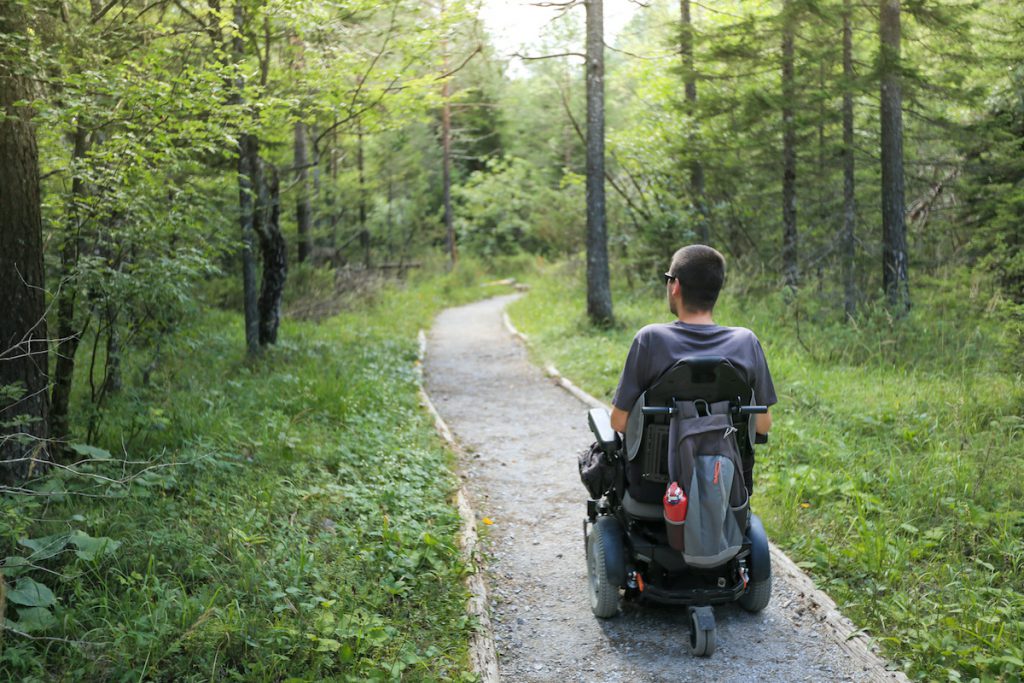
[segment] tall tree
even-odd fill
[[[296,190],[295,206],[298,241],[297,261],[301,263],[306,261],[312,250],[312,240],[311,233],[313,221],[311,196],[309,177],[308,135],[306,122],[303,118],[305,112],[301,109],[297,113],[297,119],[294,125],[294,159]],[[292,37],[292,44],[295,50],[293,65],[297,78],[301,78],[302,73],[305,69],[304,44],[303,38],[296,33]],[[314,163],[312,167],[316,168],[318,164]]]
[[[605,203],[604,126],[604,60],[603,9],[602,0],[586,0],[586,86],[587,100],[586,161],[587,243],[587,311],[591,322],[601,325],[611,324],[613,316],[608,257]]]
[[[287,249],[280,226],[280,195],[277,168],[259,158],[259,179],[254,218],[254,231],[258,239],[262,258],[262,277],[260,294],[258,300],[259,324],[259,345],[276,344],[280,317],[280,307],[287,275]]]
[[[34,459],[47,460],[44,438],[48,437],[48,352],[38,151],[35,131],[31,120],[32,82],[25,69],[31,64],[28,17],[23,3],[6,3],[0,14],[0,35],[10,39],[0,49],[0,208],[0,307],[4,314],[0,315],[0,481],[16,482],[31,474]]]
[[[783,168],[782,179],[782,206],[783,228],[782,259],[785,284],[791,288],[799,285],[796,171],[797,167],[796,144],[795,98],[796,94],[794,66],[794,44],[796,29],[796,15],[793,0],[783,0],[782,11],[781,87],[782,99]]]
[[[442,53],[444,77],[442,84],[442,118],[441,122],[442,152],[443,212],[447,248],[450,260],[450,264],[453,268],[457,261],[457,251],[453,217],[451,187],[452,162],[451,143],[452,145],[450,88],[449,61],[449,45],[446,31],[442,41]],[[446,7],[444,0],[442,0],[440,6],[441,17],[443,23]]]
[[[880,48],[879,56],[881,139],[881,185],[883,240],[883,287],[887,303],[895,314],[903,316],[910,308],[904,190],[901,64],[901,47],[900,0],[881,0],[879,20]]]
[[[255,198],[260,186],[259,161],[259,139],[251,130],[243,129],[238,136],[237,172],[239,192],[239,221],[241,236],[241,251],[245,340],[247,352],[251,355],[258,353],[260,346],[259,306],[258,302],[255,224],[257,211]],[[247,55],[243,29],[246,25],[247,16],[243,2],[236,2],[233,8],[233,34],[223,37],[225,53],[230,55],[237,71],[234,82],[229,85],[231,89],[231,103],[241,108],[246,106],[245,84],[246,80],[242,72]],[[224,22],[226,17],[221,16],[221,0],[208,0],[217,22]],[[254,113],[248,126],[255,126]]]
[[[852,0],[844,0],[842,17],[843,25],[843,95],[842,116],[843,138],[843,197],[842,261],[844,297],[844,310],[847,317],[852,319],[856,310],[855,263],[855,234],[856,212],[854,138],[854,91],[852,20]]]
[[[693,127],[697,125],[696,109],[697,101],[697,77],[694,58],[694,28],[691,13],[691,0],[680,0],[681,27],[680,48],[684,72],[684,93]],[[705,194],[705,177],[703,163],[697,150],[687,150],[691,156],[690,169],[690,180],[693,203],[697,210],[698,234],[700,241],[705,244],[710,244],[710,229],[709,210]],[[694,134],[690,139],[697,140],[699,136]]]
[[[307,146],[307,127],[305,121],[299,120],[294,123],[294,163],[296,171],[296,195],[295,204],[298,244],[297,261],[301,263],[307,260],[312,250],[312,204],[310,196],[309,169],[309,160]]]
[[[80,208],[85,205],[86,188],[81,168],[85,161],[89,140],[87,128],[79,121],[72,134],[71,168],[72,172],[71,195],[68,209],[67,230],[61,250],[60,283],[57,294],[57,337],[51,397],[50,423],[52,436],[59,445],[70,436],[69,410],[75,365],[75,358],[82,333],[81,326],[75,324],[78,289],[76,270],[82,250],[81,228],[83,221]]]

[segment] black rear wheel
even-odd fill
[[[741,607],[748,612],[755,613],[762,611],[768,604],[770,600],[772,589],[772,578],[770,574],[767,578],[759,581],[751,581],[748,585],[746,590],[738,601]]]
[[[618,612],[619,600],[619,587],[609,579],[608,564],[608,549],[615,541],[609,534],[618,533],[618,524],[612,518],[602,517],[597,520],[587,538],[587,556],[589,599],[592,611],[598,618],[610,618]]]

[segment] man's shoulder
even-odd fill
[[[653,337],[672,336],[698,336],[743,339],[758,340],[756,335],[750,328],[716,325],[697,325],[678,323],[674,321],[667,323],[655,323],[646,325],[638,330],[635,336],[642,339]]]
[[[644,337],[670,333],[675,324],[671,323],[651,323],[639,329],[636,334],[637,337]]]
[[[658,340],[666,341],[674,337],[679,334],[679,328],[675,324],[671,323],[654,323],[646,325],[639,329],[635,335],[635,341],[645,344],[649,344],[653,341]]]
[[[734,327],[724,326],[720,326],[720,329],[724,330],[730,336],[740,339],[758,340],[756,334],[748,328],[738,326]]]

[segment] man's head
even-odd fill
[[[672,313],[678,315],[676,300],[672,297],[673,283],[677,281],[684,309],[689,312],[709,312],[713,310],[725,279],[725,260],[721,253],[711,247],[703,245],[691,245],[680,249],[673,256],[670,267],[666,275],[669,280],[669,302]]]

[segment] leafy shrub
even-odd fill
[[[582,189],[579,179],[569,175],[560,189],[550,187],[533,166],[517,159],[488,161],[488,170],[473,172],[464,184],[454,189],[459,208],[456,226],[462,248],[489,261],[501,256],[512,255],[520,251],[549,255],[567,254],[579,248],[583,234]]]

